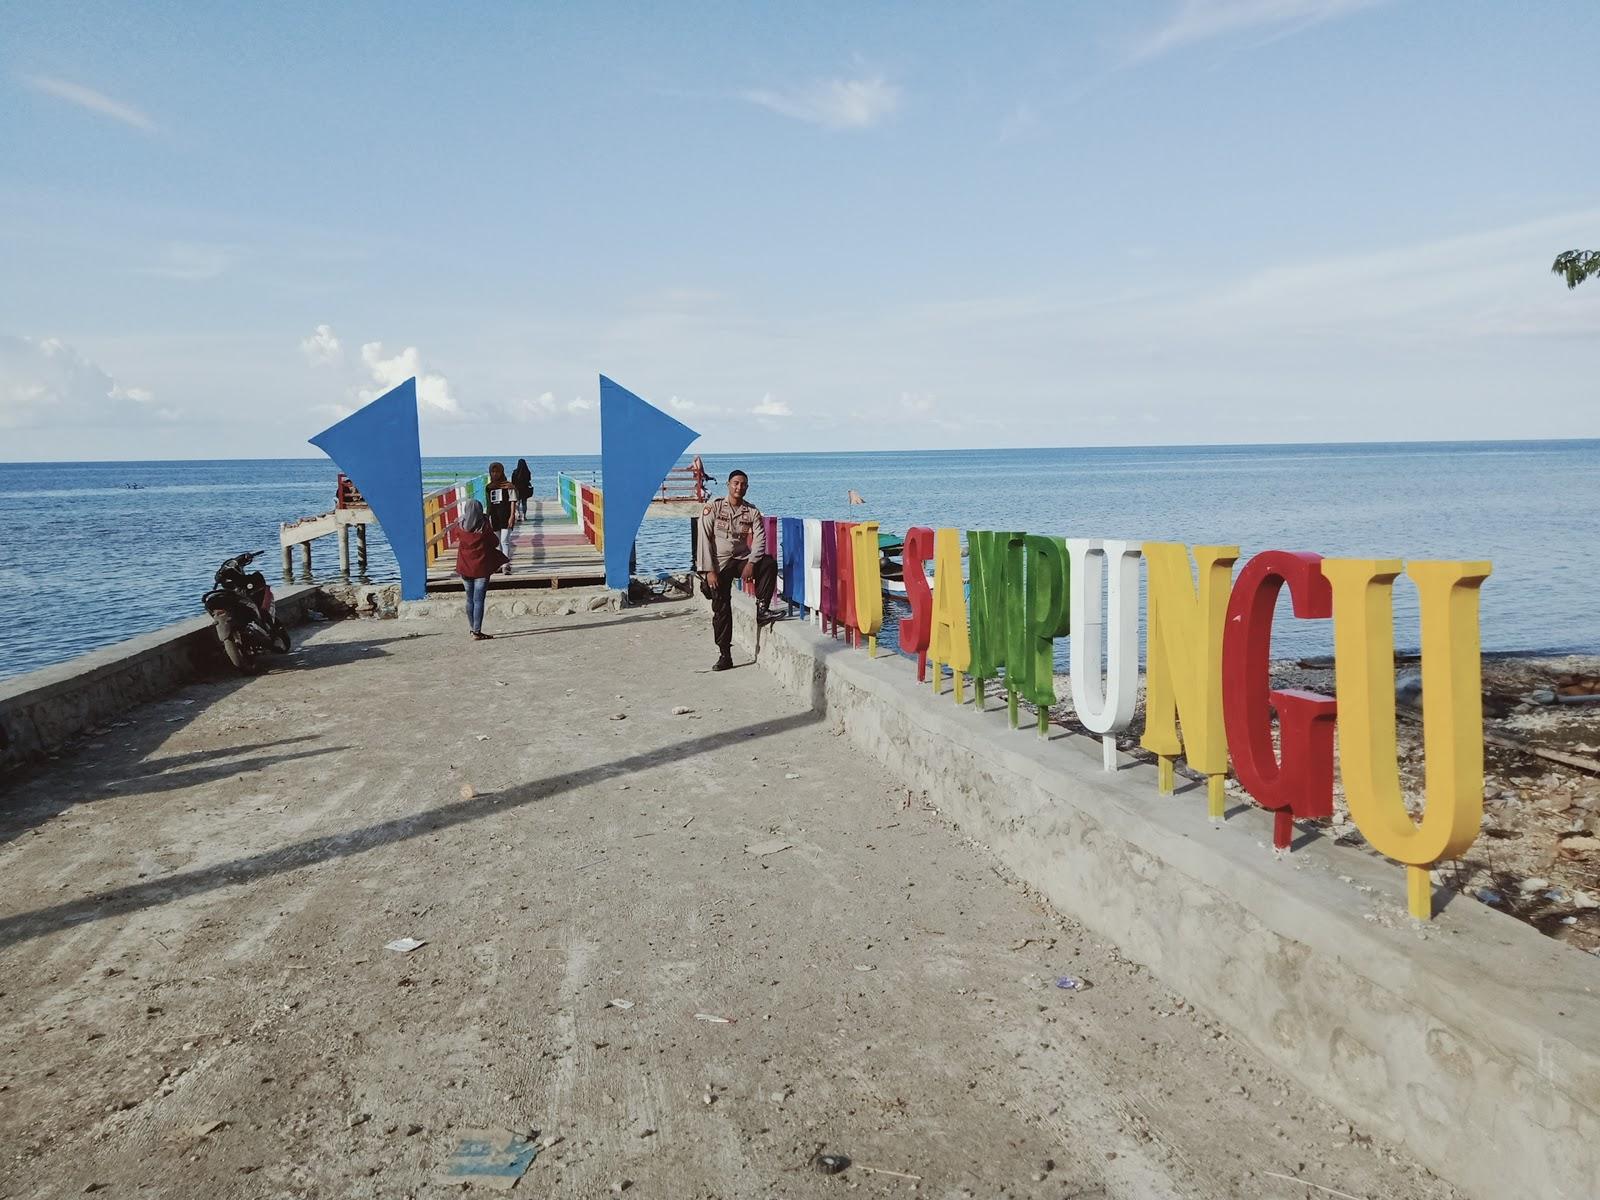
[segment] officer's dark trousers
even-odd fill
[[[712,597],[712,622],[714,639],[722,657],[730,656],[733,626],[730,593],[734,581],[742,576],[744,564],[743,560],[732,560],[725,570],[718,571],[718,582]],[[754,560],[754,578],[757,600],[763,606],[770,603],[775,589],[777,573],[777,561],[769,554]]]

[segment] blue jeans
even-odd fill
[[[467,606],[467,614],[470,628],[473,633],[480,633],[485,608],[488,577],[464,578]]]

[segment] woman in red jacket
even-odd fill
[[[460,535],[457,548],[456,572],[463,580],[466,592],[469,627],[473,640],[489,640],[493,637],[481,631],[489,577],[507,561],[500,548],[498,536],[485,516],[482,505],[476,499],[467,499],[459,505],[458,531]]]

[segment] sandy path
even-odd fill
[[[689,606],[539,622],[479,645],[453,623],[354,621],[314,630],[287,665],[247,684],[218,680],[140,710],[43,768],[6,781],[0,848],[0,1196],[226,1196],[378,1197],[446,1194],[432,1176],[465,1128],[494,1125],[560,1137],[531,1167],[516,1192],[549,1196],[735,1197],[913,1194],[912,1182],[861,1165],[922,1176],[917,1194],[940,1197],[1323,1197],[1270,1174],[1299,1175],[1352,1196],[1439,1200],[1457,1193],[1290,1086],[1205,1017],[998,875],[993,863],[757,668],[712,675],[705,616]],[[819,1146],[859,1164],[831,1178],[807,1166]],[[408,956],[382,948],[404,934],[429,943]],[[1094,984],[1079,994],[1053,986],[1067,972]],[[745,847],[776,839],[791,847],[759,857]]]

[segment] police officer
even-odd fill
[[[765,524],[760,510],[744,500],[749,478],[743,470],[734,470],[728,474],[727,497],[705,504],[698,526],[696,569],[703,572],[712,599],[713,635],[720,656],[712,669],[719,671],[731,668],[732,617],[730,591],[736,573],[743,578],[747,592],[754,585],[758,604],[758,621],[766,618],[776,582],[777,564],[766,545]]]

